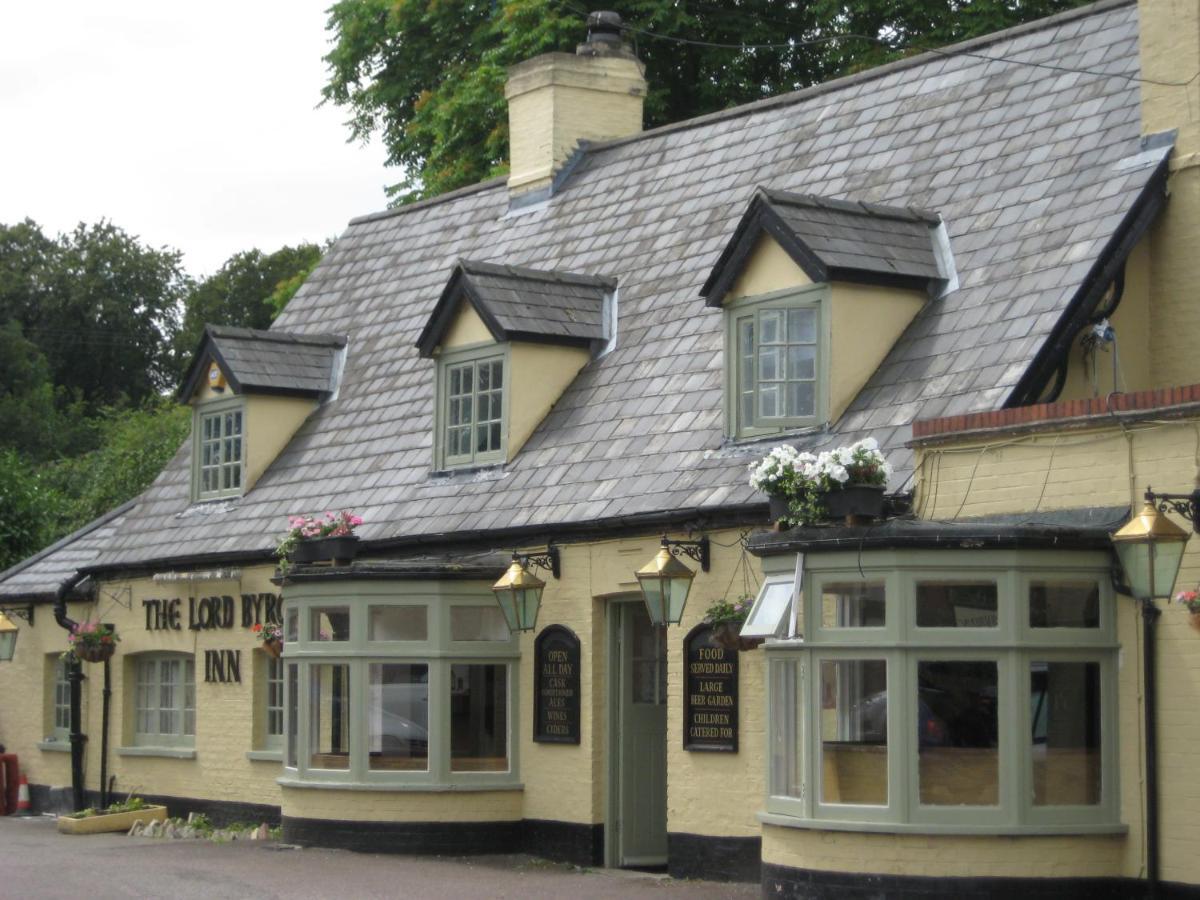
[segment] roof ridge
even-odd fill
[[[935,212],[911,206],[902,206],[872,202],[840,199],[809,193],[802,194],[768,187],[760,187],[759,191],[767,200],[795,206],[813,207],[845,212],[851,214],[909,222],[920,221],[935,225],[940,223],[940,216]]]
[[[579,145],[576,152],[588,155],[641,140],[752,114],[761,110],[790,105],[836,90],[875,79],[1022,35],[1054,27],[1076,19],[1085,18],[1125,6],[1137,5],[1138,0],[1098,0],[1092,4],[1078,7],[976,37],[810,86],[726,109],[663,125],[631,135],[606,141],[586,142]],[[413,210],[424,209],[508,183],[506,174],[409,204],[353,218],[347,224],[354,225],[390,218]]]
[[[505,275],[525,278],[536,281],[573,283],[601,287],[612,287],[617,281],[611,277],[549,269],[538,269],[521,266],[465,259],[461,259],[458,264],[466,273],[477,272],[484,274]]]
[[[284,343],[298,343],[315,345],[340,347],[346,345],[347,336],[327,333],[302,333],[279,330],[255,329],[239,326],[207,325],[206,330],[214,337],[236,338],[249,336],[256,339]]]

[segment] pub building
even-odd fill
[[[768,896],[1200,896],[1200,864],[1191,843],[1200,691],[1187,606],[1165,600],[1200,579],[1194,528],[1200,366],[1193,352],[1200,129],[1184,86],[1200,67],[1200,4],[1104,1],[993,35],[698,119],[641,130],[648,75],[612,13],[594,13],[576,53],[548,53],[510,68],[506,87],[512,160],[506,177],[352,221],[269,331],[209,326],[177,395],[193,409],[193,434],[145,493],[0,575],[0,742],[18,756],[38,809],[60,810],[131,792],[215,819],[280,822],[288,843],[399,853],[525,852],[588,866],[664,867],[674,876],[761,882]],[[780,444],[818,453],[873,438],[894,468],[876,515],[776,526],[747,469]],[[282,566],[273,552],[292,515],[361,515],[350,545]],[[107,622],[120,638],[108,661],[64,662],[69,623]],[[739,634],[720,636],[703,620],[710,605],[746,597],[754,604]],[[264,623],[283,629],[281,656],[259,638]]]

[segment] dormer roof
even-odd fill
[[[701,290],[708,306],[719,307],[763,234],[771,235],[813,282],[846,281],[931,290],[945,278],[939,266],[934,247],[934,232],[940,224],[940,216],[922,209],[845,200],[759,188]]]
[[[346,345],[346,337],[336,335],[302,334],[235,327],[208,325],[177,394],[177,399],[186,402],[193,394],[212,362],[216,362],[232,388],[239,394],[256,393],[311,397],[316,398],[333,391],[338,352]]]
[[[461,260],[456,265],[416,344],[422,357],[431,357],[458,313],[461,302],[465,300],[474,308],[496,341],[520,340],[582,346],[605,340],[604,307],[606,296],[616,289],[616,279],[596,276]]]

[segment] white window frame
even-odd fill
[[[725,368],[726,427],[728,435],[736,439],[751,439],[814,428],[827,421],[829,413],[829,387],[831,296],[829,284],[815,284],[730,301],[725,307]],[[739,333],[739,323],[752,316],[756,322],[763,311],[811,308],[816,314],[816,327],[813,414],[808,416],[763,418],[758,414],[757,387],[753,388],[755,397],[753,421],[745,421],[740,401],[745,389],[742,366],[743,357]],[[754,346],[757,360],[758,330],[756,325]],[[754,376],[754,385],[758,383],[757,370]]]
[[[489,585],[460,582],[318,582],[289,588],[287,616],[295,615],[300,639],[285,646],[285,734],[290,734],[295,709],[296,754],[285,751],[285,784],[341,785],[349,789],[425,789],[449,786],[479,790],[519,788],[518,717],[519,679],[519,641],[511,632],[504,640],[452,640],[450,611],[457,606],[483,607],[500,613]],[[370,672],[372,664],[407,664],[428,666],[428,756],[425,770],[371,770],[369,762],[369,720],[372,712]],[[508,767],[506,771],[455,771],[452,767],[450,739],[451,670],[460,664],[504,666],[506,683],[505,717]],[[347,732],[348,768],[329,769],[310,766],[311,671],[322,664],[347,665],[349,675]],[[423,641],[368,641],[370,608],[382,606],[425,607],[427,639]],[[311,610],[332,606],[350,607],[349,640],[338,642],[314,640]]]
[[[764,822],[798,827],[937,833],[1106,833],[1121,832],[1119,782],[1115,597],[1109,582],[1110,556],[1100,551],[976,551],[950,550],[807,555],[803,620],[813,623],[802,641],[768,640],[768,798]],[[929,806],[920,804],[919,694],[918,667],[921,662],[993,661],[997,664],[998,806]],[[821,709],[820,661],[870,658],[888,661],[888,806],[873,807],[821,803],[822,751],[818,717]],[[1033,806],[1031,664],[1041,661],[1099,664],[1100,803],[1086,806]],[[941,578],[948,580],[997,580],[999,620],[996,628],[916,628],[915,600],[916,582]],[[1029,586],[1036,581],[1080,581],[1094,581],[1099,593],[1100,622],[1097,628],[1032,628],[1029,624]],[[885,628],[820,628],[822,585],[832,581],[885,581],[889,616]],[[781,577],[790,556],[764,560],[767,577]],[[800,790],[786,790],[786,774],[798,769]]]

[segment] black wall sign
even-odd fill
[[[684,654],[686,659],[683,745],[685,750],[738,752],[738,651],[720,646],[712,638],[712,626],[701,624],[694,628],[684,640]]]
[[[580,641],[569,629],[560,625],[551,625],[543,629],[535,641],[534,718],[534,742],[580,744]]]

